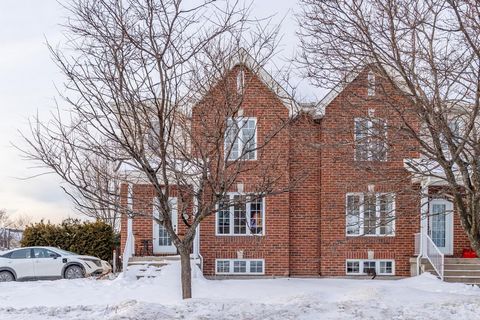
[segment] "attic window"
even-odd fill
[[[237,92],[238,94],[242,94],[244,89],[245,75],[244,70],[239,70],[237,74]]]
[[[376,85],[375,82],[375,74],[371,71],[369,71],[368,76],[368,96],[375,96]]]

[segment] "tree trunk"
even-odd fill
[[[191,272],[190,251],[187,247],[187,249],[179,249],[179,251],[181,259],[181,271],[182,293],[182,298],[184,299],[188,299],[192,298]]]

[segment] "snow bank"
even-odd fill
[[[157,278],[144,278],[136,281],[132,275],[111,280],[99,281],[91,279],[48,281],[0,284],[0,319],[7,320],[112,319],[270,319],[437,319],[480,319],[480,288],[465,285],[444,283],[429,274],[401,280],[299,279],[226,280],[216,281],[206,280],[195,268],[193,274],[193,294],[195,298],[188,301],[181,301],[180,275],[179,264],[175,262],[163,268]]]

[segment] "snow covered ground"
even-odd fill
[[[208,281],[195,271],[193,282],[193,293],[195,298],[185,302],[180,299],[179,264],[175,262],[163,268],[158,278],[136,280],[132,277],[103,280],[86,279],[13,283],[0,283],[0,320],[39,320],[142,319],[346,319],[480,319],[480,288],[441,282],[427,273],[419,277],[395,281],[389,280],[308,279],[225,280],[221,281]]]

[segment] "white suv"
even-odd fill
[[[111,271],[111,267],[107,262],[94,257],[81,255],[52,247],[25,247],[4,252],[0,256],[0,282],[13,281],[38,280],[71,279],[81,278],[92,275],[100,275],[105,274]]]

